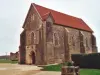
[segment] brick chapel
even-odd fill
[[[31,64],[42,65],[49,64],[60,63],[64,61],[67,61],[71,59],[71,54],[89,53],[92,53],[97,52],[96,39],[91,28],[80,18],[75,17],[59,12],[42,6],[32,3],[29,10],[24,23],[23,25],[23,29],[24,29],[20,35],[20,39],[19,54],[19,63],[22,64]]]

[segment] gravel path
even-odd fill
[[[34,74],[31,75],[61,75],[61,72],[57,72],[51,71],[44,71]]]
[[[25,65],[11,64],[0,64],[0,75],[30,75],[34,74],[39,73],[41,68],[33,65]]]
[[[40,71],[41,67],[38,67],[34,65],[26,65],[12,64],[0,64],[0,75],[61,75],[61,73],[60,72],[46,71]]]

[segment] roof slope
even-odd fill
[[[44,15],[50,12],[52,15],[55,21],[54,23],[66,26],[79,29],[91,32],[94,32],[92,30],[82,19],[71,16],[60,12],[55,11],[51,9],[38,5],[33,3],[40,15],[42,19],[44,19]]]

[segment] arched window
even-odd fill
[[[89,48],[88,43],[88,39],[86,37],[86,47]]]
[[[57,33],[53,33],[53,41],[55,46],[58,46],[59,44],[59,37]]]
[[[72,45],[75,46],[75,39],[74,41],[75,35],[73,35],[72,38]]]
[[[46,22],[46,31],[48,36],[49,32],[51,32],[52,29],[51,22]]]
[[[31,44],[35,44],[36,37],[34,32],[32,32],[31,35]]]
[[[84,42],[84,36],[85,36],[83,32],[80,31],[79,33],[80,43],[80,51],[81,53],[85,53],[85,49]]]
[[[30,46],[31,42],[31,34],[30,33],[27,35],[28,39],[27,41]]]

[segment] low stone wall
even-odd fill
[[[76,66],[62,66],[61,75],[80,75],[79,71],[79,67],[78,66],[74,67]]]

